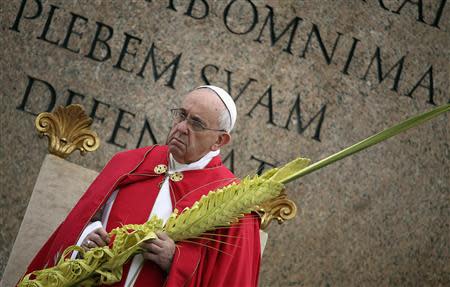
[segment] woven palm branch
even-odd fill
[[[279,195],[283,189],[284,185],[269,178],[277,174],[278,170],[274,169],[263,175],[245,178],[239,184],[235,183],[209,193],[189,208],[184,209],[180,214],[175,210],[164,226],[161,219],[154,216],[147,222],[141,225],[133,224],[122,226],[111,231],[110,235],[115,237],[111,248],[107,246],[94,248],[87,251],[77,246],[68,247],[63,253],[60,260],[54,267],[34,272],[25,276],[18,286],[48,287],[83,286],[97,286],[103,284],[112,284],[121,280],[122,274],[122,267],[129,258],[142,251],[140,245],[145,241],[156,237],[156,232],[165,231],[173,240],[178,241],[200,236],[205,232],[220,227],[229,225],[248,213],[256,209],[256,206]],[[77,250],[82,255],[80,259],[67,259],[68,255]]]
[[[130,258],[141,251],[140,244],[149,239],[156,238],[156,231],[166,231],[173,240],[178,241],[197,237],[210,230],[234,223],[245,214],[255,210],[260,204],[278,196],[284,188],[283,184],[292,181],[334,162],[367,148],[450,110],[450,104],[447,104],[409,119],[311,165],[308,159],[299,158],[278,169],[272,169],[261,176],[247,177],[239,183],[235,183],[214,191],[203,197],[191,207],[184,209],[180,214],[176,209],[164,226],[161,219],[153,217],[147,222],[141,225],[128,225],[112,230],[110,235],[115,237],[112,247],[100,247],[85,251],[81,248],[76,246],[67,247],[56,266],[27,274],[17,286],[48,287],[87,286],[97,286],[101,284],[112,284],[121,280],[123,264]],[[79,251],[83,258],[71,260],[66,258],[74,251]]]

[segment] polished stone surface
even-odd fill
[[[103,140],[99,150],[83,157],[73,154],[69,160],[86,168],[99,171],[112,155],[119,151],[137,147],[147,118],[156,142],[163,143],[168,130],[168,109],[176,107],[181,94],[207,81],[225,88],[230,82],[232,96],[237,97],[238,119],[231,146],[222,151],[225,156],[233,149],[235,173],[240,176],[255,173],[260,165],[259,159],[274,164],[282,164],[299,155],[316,161],[413,115],[443,104],[449,102],[450,56],[450,4],[439,0],[423,2],[422,10],[409,1],[398,11],[403,1],[392,0],[378,1],[253,1],[256,10],[246,1],[195,1],[189,14],[190,1],[118,1],[108,5],[103,1],[52,1],[42,1],[42,14],[35,17],[38,1],[26,1],[23,16],[14,31],[14,26],[22,1],[3,1],[0,7],[1,50],[0,161],[1,196],[0,205],[0,274],[4,268],[46,153],[45,140],[39,139],[34,129],[34,114],[47,109],[51,95],[47,86],[36,79],[24,108],[20,108],[31,77],[46,81],[54,87],[57,105],[66,103],[72,90],[73,101],[84,104],[89,114],[97,106],[94,128]],[[317,172],[289,185],[288,193],[300,208],[297,218],[282,226],[271,225],[261,268],[260,286],[444,286],[450,283],[450,225],[450,178],[449,113],[421,126]],[[100,41],[93,45],[97,29],[101,28],[100,39],[108,39],[106,24],[114,32],[108,43],[112,58],[97,62],[88,56],[93,46],[96,59],[108,56],[108,48]],[[70,34],[67,46],[76,53],[62,47],[74,13],[86,19],[77,18],[72,30],[82,35]],[[179,59],[175,78],[171,84],[172,67],[159,77],[167,64],[176,63]],[[295,104],[298,94],[300,99],[301,126],[297,122]],[[152,138],[146,131],[139,145],[152,144]],[[319,141],[315,135],[321,114],[324,114]],[[126,38],[129,43],[128,52],[118,64]],[[273,9],[273,21],[267,20],[269,7]],[[44,30],[52,8],[54,18]],[[122,120],[114,138],[114,128],[121,116]],[[148,62],[141,77],[140,72],[148,55]],[[270,35],[270,23],[274,24],[274,34]],[[149,51],[153,51],[156,73]],[[269,95],[273,99],[269,110]]]

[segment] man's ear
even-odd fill
[[[211,148],[212,151],[214,151],[218,150],[223,146],[227,144],[231,141],[231,135],[228,133],[223,133],[219,135],[216,141],[212,147]]]

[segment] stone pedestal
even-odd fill
[[[43,163],[41,168],[23,220],[13,247],[0,285],[6,287],[13,286],[24,273],[29,263],[39,249],[63,220],[98,173],[82,167],[52,155],[47,155]]]

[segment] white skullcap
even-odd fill
[[[216,86],[210,85],[204,85],[196,88],[197,89],[203,88],[207,88],[215,92],[216,96],[217,94],[224,104],[229,114],[230,118],[231,125],[229,129],[230,132],[233,128],[237,118],[237,111],[236,106],[232,97],[224,90],[223,89]]]

